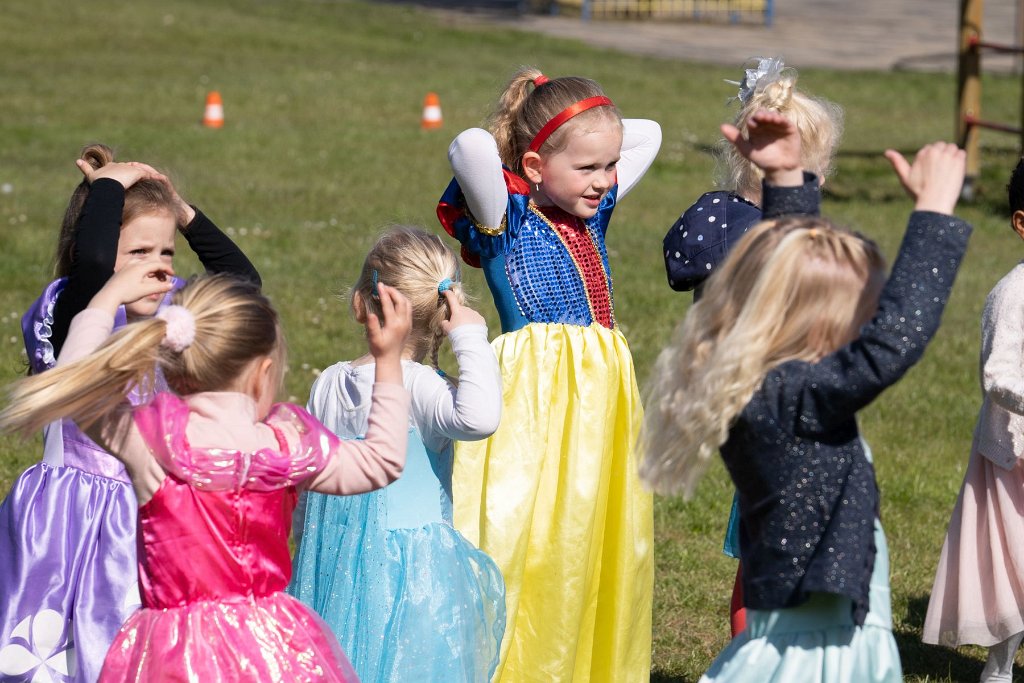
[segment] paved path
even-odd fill
[[[864,70],[889,70],[894,69],[956,71],[959,0],[775,0],[775,20],[772,26],[695,23],[662,20],[646,21],[581,20],[573,17],[524,14],[490,8],[487,0],[423,0],[426,4],[443,5],[441,10],[453,24],[486,23],[577,39],[596,46],[671,59],[731,65],[740,64],[753,55],[782,55],[791,65]],[[986,0],[983,36],[986,40],[1016,44],[1019,0]],[[1016,68],[1016,57],[986,53],[983,58],[984,70],[1004,71]]]

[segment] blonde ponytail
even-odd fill
[[[0,414],[0,431],[15,431],[30,434],[56,419],[68,417],[86,428],[124,403],[129,392],[136,391],[148,397],[155,389],[158,372],[170,389],[180,395],[209,391],[235,390],[239,379],[254,359],[268,357],[274,359],[277,385],[281,382],[285,361],[285,344],[277,313],[269,301],[252,282],[225,275],[200,276],[173,295],[173,304],[183,307],[194,320],[194,336],[178,350],[165,343],[168,325],[162,318],[152,318],[132,323],[115,333],[98,349],[83,359],[13,383],[6,390],[6,407]]]
[[[134,323],[118,331],[93,353],[83,359],[27,378],[9,385],[5,402],[7,406],[0,414],[0,431],[15,431],[28,436],[52,421],[65,417],[72,418],[85,429],[123,403],[127,394],[134,388],[145,394],[153,390],[157,364],[166,327],[164,321],[155,318]]]
[[[413,324],[408,343],[408,347],[414,360],[421,362],[428,357],[432,366],[437,370],[439,350],[446,336],[441,324],[451,315],[449,303],[439,290],[439,285],[447,279],[449,290],[455,293],[460,303],[465,303],[466,297],[462,286],[459,260],[439,237],[416,227],[399,225],[390,227],[381,235],[366,257],[361,273],[350,294],[351,305],[355,313],[357,295],[361,306],[380,316],[379,306],[373,296],[374,272],[379,282],[396,288],[409,299],[412,309]]]

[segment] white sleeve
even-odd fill
[[[1024,305],[1019,298],[1019,285],[1022,279],[1018,278],[1008,283],[1002,283],[992,301],[992,316],[985,315],[985,339],[983,343],[982,382],[984,391],[998,406],[1017,414],[1024,414]]]
[[[424,426],[424,437],[430,441],[441,438],[449,440],[474,441],[486,438],[495,432],[500,422],[502,403],[502,384],[496,356],[487,339],[487,328],[483,325],[463,325],[451,331],[449,337],[459,368],[459,382],[457,387],[432,373],[426,374],[412,387],[413,402],[421,405],[428,424]]]
[[[476,221],[488,227],[498,228],[506,211],[508,199],[508,194],[502,169],[502,164],[494,138],[487,130],[472,127],[460,133],[449,146],[448,156],[454,174],[465,197],[469,210]]]
[[[618,188],[617,199],[621,199],[633,189],[651,165],[660,148],[662,137],[660,125],[655,121],[643,119],[623,119],[623,141],[618,164]]]

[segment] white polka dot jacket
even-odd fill
[[[763,198],[764,210],[733,192],[719,191],[705,193],[679,217],[666,234],[662,244],[668,281],[671,288],[678,291],[697,290],[707,278],[724,260],[729,251],[749,228],[763,219],[794,213],[805,213],[810,205],[806,193],[818,194],[819,183],[814,175],[805,172],[805,184],[800,187],[775,187],[763,184]]]

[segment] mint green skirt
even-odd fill
[[[881,524],[876,519],[874,529],[877,552],[869,590],[869,610],[863,626],[855,626],[852,619],[852,601],[847,597],[821,593],[813,594],[807,602],[795,608],[771,610],[747,610],[747,628],[722,651],[702,678],[700,682],[759,683],[900,683],[902,679],[901,662],[892,630],[888,551]]]

